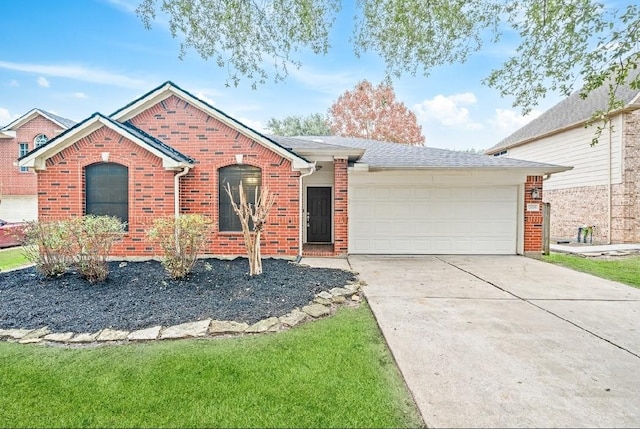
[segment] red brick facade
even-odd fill
[[[208,216],[213,222],[213,230],[205,252],[220,255],[240,255],[245,253],[242,232],[220,232],[218,222],[218,170],[223,167],[236,164],[236,154],[243,154],[243,164],[262,168],[262,184],[277,195],[262,241],[263,255],[294,256],[299,253],[299,172],[291,170],[291,162],[175,96],[171,96],[133,118],[131,123],[181,152],[196,159],[196,166],[180,180],[181,213],[198,213]],[[174,172],[163,169],[161,159],[115,132],[103,127],[49,159],[46,170],[38,172],[40,220],[82,215],[84,211],[84,167],[101,160],[102,152],[109,152],[109,162],[121,163],[129,168],[129,229],[124,240],[114,248],[114,255],[127,256],[151,256],[159,251],[147,239],[146,234],[154,218],[174,214]]]
[[[31,171],[21,172],[18,166],[14,165],[19,157],[19,147],[20,143],[24,143],[28,144],[28,149],[32,150],[35,146],[34,140],[37,135],[44,134],[50,139],[56,136],[62,131],[60,126],[40,115],[37,116],[23,124],[15,130],[16,134],[16,138],[0,138],[0,195],[36,195],[37,191],[37,182],[35,174]]]
[[[543,218],[542,206],[543,188],[543,180],[542,176],[527,176],[527,180],[525,184],[524,191],[524,250],[525,254],[539,254],[542,252],[543,242],[542,228]],[[528,204],[537,205],[538,211],[533,210],[529,211],[527,207]],[[532,192],[536,188],[538,192],[538,197],[533,199]]]
[[[179,212],[185,214],[203,214],[212,221],[212,229],[204,253],[215,255],[244,255],[245,250],[242,232],[220,232],[219,215],[219,173],[222,168],[239,164],[261,169],[261,183],[277,196],[262,238],[262,255],[292,257],[301,254],[301,174],[310,171],[312,164],[237,123],[194,98],[174,91],[163,98],[150,93],[115,114],[116,120],[96,114],[57,141],[26,158],[23,163],[37,169],[37,174],[23,173],[26,177],[37,177],[38,217],[43,221],[80,216],[86,214],[85,177],[87,167],[105,161],[126,166],[128,173],[128,229],[123,240],[113,248],[112,256],[147,257],[159,255],[162,251],[146,236],[155,218],[174,215],[175,208],[175,177],[189,164],[189,172],[179,179]],[[323,176],[323,186],[333,183],[333,250],[325,250],[329,255],[340,256],[348,254],[349,207],[349,157],[354,155],[334,156],[332,181],[330,175]],[[527,204],[542,204],[542,176],[528,176],[524,188],[524,252],[530,254],[542,251],[542,211],[528,210]],[[39,117],[23,126],[16,140],[27,139],[32,146],[36,134],[49,132]],[[536,187],[540,194],[535,200],[530,193]],[[42,160],[46,160],[46,168],[42,170]],[[129,122],[123,125],[113,121]]]
[[[348,251],[348,163],[347,159],[336,159],[334,162],[334,255],[346,255]]]

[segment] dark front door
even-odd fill
[[[331,187],[307,187],[307,211],[308,215],[307,232],[307,242],[313,243],[324,242],[331,242],[331,217],[332,213],[331,200]]]

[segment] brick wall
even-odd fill
[[[218,215],[218,168],[236,164],[235,154],[243,154],[243,164],[262,168],[262,185],[277,195],[275,204],[270,213],[262,241],[262,255],[294,256],[298,254],[299,240],[299,172],[293,171],[289,161],[175,96],[171,96],[130,120],[133,124],[197,161],[196,165],[181,181],[181,213],[199,213],[210,217],[214,223],[212,237],[205,252],[213,254],[240,255],[245,253],[242,232],[219,232]]]
[[[299,173],[291,170],[290,162],[177,98],[171,97],[132,119],[132,123],[182,152],[196,159],[198,164],[181,181],[181,213],[198,213],[208,216],[213,222],[213,231],[204,253],[224,255],[243,255],[245,251],[242,233],[219,232],[218,217],[218,169],[236,163],[235,154],[243,154],[244,163],[262,168],[262,183],[278,196],[270,214],[262,242],[262,255],[294,256],[298,254]],[[117,133],[103,127],[48,160],[47,169],[38,173],[40,213],[41,219],[63,218],[82,215],[84,211],[84,188],[83,167],[101,161],[101,152],[110,152],[109,162],[116,162],[129,167],[129,230],[124,240],[114,248],[113,254],[121,256],[150,256],[158,253],[158,249],[148,241],[146,234],[154,218],[174,214],[174,172],[163,170],[161,160]]]
[[[336,159],[334,162],[334,255],[346,255],[348,251],[348,162],[346,159]]]
[[[596,225],[593,234],[593,241],[602,243],[607,240],[608,219],[607,208],[608,191],[606,186],[588,186],[554,190],[545,190],[544,198],[551,206],[551,228],[550,235],[553,240],[562,239],[577,240],[578,227],[585,225]]]
[[[36,175],[31,171],[21,172],[18,166],[12,165],[17,161],[19,153],[19,143],[27,143],[29,150],[34,149],[34,139],[39,134],[44,134],[50,139],[56,136],[62,131],[60,126],[39,115],[21,126],[16,131],[16,138],[10,139],[0,139],[0,193],[4,195],[36,195],[37,191],[37,182]]]
[[[524,202],[525,206],[524,221],[524,250],[525,254],[540,254],[542,250],[542,198],[542,189],[543,185],[542,176],[527,176],[524,189]],[[527,211],[527,204],[539,204],[540,211]],[[538,189],[540,198],[534,200],[531,194],[534,188]]]

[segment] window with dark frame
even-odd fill
[[[249,202],[253,202],[255,198],[256,189],[262,185],[262,172],[260,168],[247,165],[233,165],[219,169],[219,230],[223,232],[237,232],[242,231],[240,220],[234,211],[229,197],[226,191],[227,182],[230,185],[234,200],[239,203],[239,185],[242,181],[243,189]]]
[[[19,157],[21,157],[25,155],[29,152],[29,148],[28,143],[19,143]],[[28,172],[28,167],[24,167],[22,166],[18,168],[20,168],[20,172]]]
[[[128,223],[128,168],[124,165],[113,163],[99,163],[85,167],[85,214],[104,215],[114,216],[118,218],[123,222]]]

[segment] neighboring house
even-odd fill
[[[246,126],[168,81],[107,117],[98,112],[20,159],[18,165],[37,171],[40,220],[48,220],[88,214],[114,214],[128,223],[124,240],[114,247],[114,256],[151,256],[161,251],[146,236],[153,219],[178,213],[200,213],[212,218],[213,228],[205,252],[216,255],[237,255],[245,253],[240,226],[223,187],[227,182],[236,190],[241,180],[250,197],[260,185],[277,194],[263,237],[262,254],[269,256],[372,254],[541,254],[541,210],[533,189],[542,187],[542,175],[563,171],[567,167],[368,140],[336,137],[288,137],[266,136]]]
[[[584,126],[595,112],[606,109],[608,97],[608,85],[603,85],[583,100],[577,92],[553,107],[488,150],[486,154],[533,161],[573,166],[572,170],[553,175],[544,181],[545,200],[551,204],[551,237],[555,239],[566,239],[577,240],[578,228],[584,226],[595,226],[593,233],[593,242],[608,243],[640,242],[640,91],[624,86],[618,88],[617,95],[624,103],[624,107],[611,114],[611,127],[604,130],[597,145],[590,145],[596,133],[596,126]]]
[[[37,184],[36,175],[25,167],[18,167],[17,159],[74,125],[75,122],[50,113],[40,109],[34,109],[0,129],[0,219],[13,222],[28,220],[35,220],[37,216]]]

